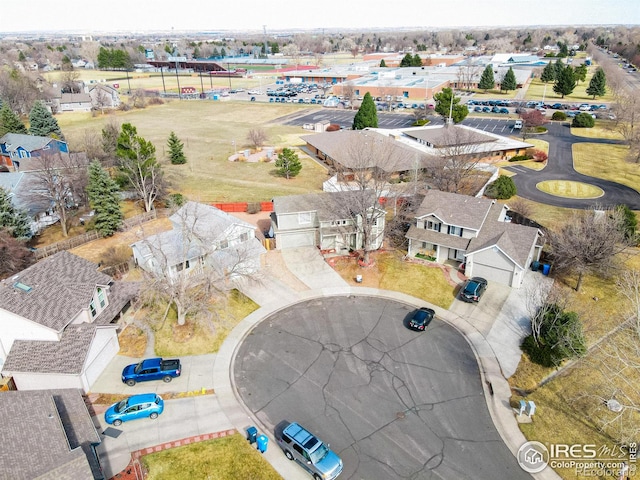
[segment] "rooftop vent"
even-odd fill
[[[28,293],[29,292],[32,290],[32,287],[27,285],[20,282],[17,282],[13,284],[14,288],[21,290]]]

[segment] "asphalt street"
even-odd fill
[[[238,351],[233,370],[236,390],[251,413],[271,429],[282,419],[300,422],[326,442],[344,459],[344,478],[387,479],[391,478],[432,479],[472,478],[477,479],[532,478],[522,470],[496,430],[484,399],[478,364],[470,346],[457,330],[436,318],[425,333],[414,332],[405,327],[413,308],[403,303],[382,298],[349,296],[320,298],[297,304],[279,311],[262,321],[245,339]]]

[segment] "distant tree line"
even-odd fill
[[[108,49],[101,47],[97,57],[97,65],[99,69],[122,70],[127,70],[133,68],[133,63],[129,54],[127,51],[118,49]]]

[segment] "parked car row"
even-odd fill
[[[492,107],[486,106],[482,107],[480,106],[476,106],[473,110],[474,112],[489,113],[509,114],[511,112],[505,107],[498,107],[496,106]]]

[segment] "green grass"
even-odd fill
[[[602,138],[607,139],[622,140],[623,136],[617,131],[612,128],[612,123],[604,120],[596,120],[595,126],[591,128],[571,128],[571,133],[576,136],[590,138]]]
[[[620,145],[592,144],[588,143],[579,143],[573,145],[574,168],[580,173],[587,175],[612,181],[622,184],[637,190],[640,189],[640,170],[637,165],[624,161],[628,151],[628,146]]]
[[[571,94],[563,97],[553,91],[553,83],[547,83],[545,88],[545,84],[538,78],[532,80],[526,92],[525,99],[530,100],[536,100],[544,98],[545,103],[574,103],[578,102],[599,103],[606,103],[614,101],[614,99],[610,88],[607,88],[607,93],[602,97],[598,97],[594,100],[591,95],[586,94],[586,89],[589,85],[589,81],[595,72],[595,67],[590,67],[585,82],[580,82]]]
[[[329,178],[326,169],[297,149],[303,165],[302,171],[297,177],[288,180],[275,174],[274,163],[255,163],[229,162],[228,158],[237,151],[252,147],[246,137],[250,129],[262,129],[266,132],[268,139],[265,145],[279,147],[298,147],[303,144],[299,136],[307,133],[299,127],[281,125],[276,122],[277,118],[301,111],[304,107],[293,105],[270,105],[251,102],[171,101],[167,104],[92,118],[90,114],[66,114],[56,117],[72,149],[82,150],[85,131],[92,131],[99,135],[105,124],[112,118],[121,124],[127,122],[135,126],[139,135],[155,144],[157,157],[163,164],[173,190],[182,193],[190,199],[203,202],[220,201],[267,201],[277,195],[297,194],[321,191],[323,181]],[[170,165],[167,158],[168,150],[165,144],[172,130],[184,144],[184,152],[187,158],[187,165]]]
[[[174,448],[143,456],[141,460],[148,473],[147,480],[193,480],[200,479],[223,480],[281,480],[281,477],[256,449],[251,446],[241,434],[235,434],[230,436],[218,439],[195,443],[185,446]]]

